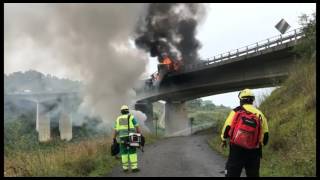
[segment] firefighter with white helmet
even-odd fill
[[[136,147],[133,147],[129,145],[129,133],[141,133],[141,131],[138,122],[133,115],[129,113],[129,108],[126,104],[121,107],[121,115],[117,118],[114,126],[113,137],[113,142],[117,141],[115,140],[118,135],[120,139],[120,151],[122,162],[122,166],[124,171],[127,172],[129,169],[129,160],[132,172],[137,172],[139,171],[138,164],[138,160],[137,156]]]

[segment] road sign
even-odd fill
[[[290,27],[290,25],[283,19],[282,19],[276,24],[275,28],[280,32],[282,33],[280,34],[284,34]]]

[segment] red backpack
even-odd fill
[[[261,119],[259,118],[254,114],[245,110],[245,109],[241,107],[236,113],[234,116],[229,133],[230,139],[230,143],[233,144],[240,146],[247,149],[252,149],[259,148],[259,144],[261,127]]]

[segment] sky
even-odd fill
[[[218,3],[220,4],[206,4],[208,7],[208,13],[206,18],[203,23],[198,26],[197,37],[201,43],[202,47],[199,52],[201,59],[207,59],[216,55],[248,45],[280,34],[280,33],[274,26],[283,18],[289,23],[290,27],[289,31],[299,27],[298,18],[302,13],[310,14],[316,10],[316,3],[295,3],[275,4],[271,3],[265,4],[230,4]],[[67,69],[63,68],[51,68],[60,66],[53,58],[48,58],[47,54],[37,51],[38,59],[33,57],[33,47],[31,41],[27,46],[25,41],[15,51],[7,56],[5,50],[4,71],[7,74],[16,71],[25,71],[31,69],[35,69],[46,74],[47,73],[60,77],[64,77],[74,79],[77,77],[66,73]],[[214,104],[228,106],[232,108],[238,106],[238,92],[234,92],[224,94],[206,97],[202,98],[205,100],[212,100]],[[265,96],[271,93],[274,88],[253,89],[253,91],[257,98],[257,102]],[[150,58],[147,65],[145,75],[149,75],[157,70],[157,60]],[[5,8],[5,16],[13,15],[16,12],[6,12]],[[46,59],[46,61],[40,63],[39,59]],[[44,62],[47,66],[41,66]],[[12,23],[5,20],[5,23]],[[41,14],[41,11],[37,13]]]

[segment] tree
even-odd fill
[[[202,102],[202,99],[193,99],[195,100],[188,101],[186,104],[187,107],[191,109],[199,110],[201,108],[203,100]]]
[[[74,81],[66,79],[60,79],[54,76],[50,75],[45,75],[40,72],[33,70],[28,70],[30,71],[22,72],[15,72],[11,74],[7,75],[5,73],[4,78],[4,88],[6,93],[13,93],[17,91],[20,92],[27,89],[31,90],[33,92],[44,92],[65,91],[77,91],[80,89],[82,85],[80,81]]]
[[[213,104],[211,100],[205,100],[205,102],[204,100],[202,104],[203,108],[203,109],[208,110],[214,110],[216,106]]]
[[[313,13],[312,13],[311,17],[305,14],[301,15],[299,18],[299,24],[302,25],[302,31],[304,32],[305,36],[302,40],[294,49],[294,51],[301,55],[303,57],[308,60],[310,59],[314,59],[316,52],[316,16],[315,12]]]

